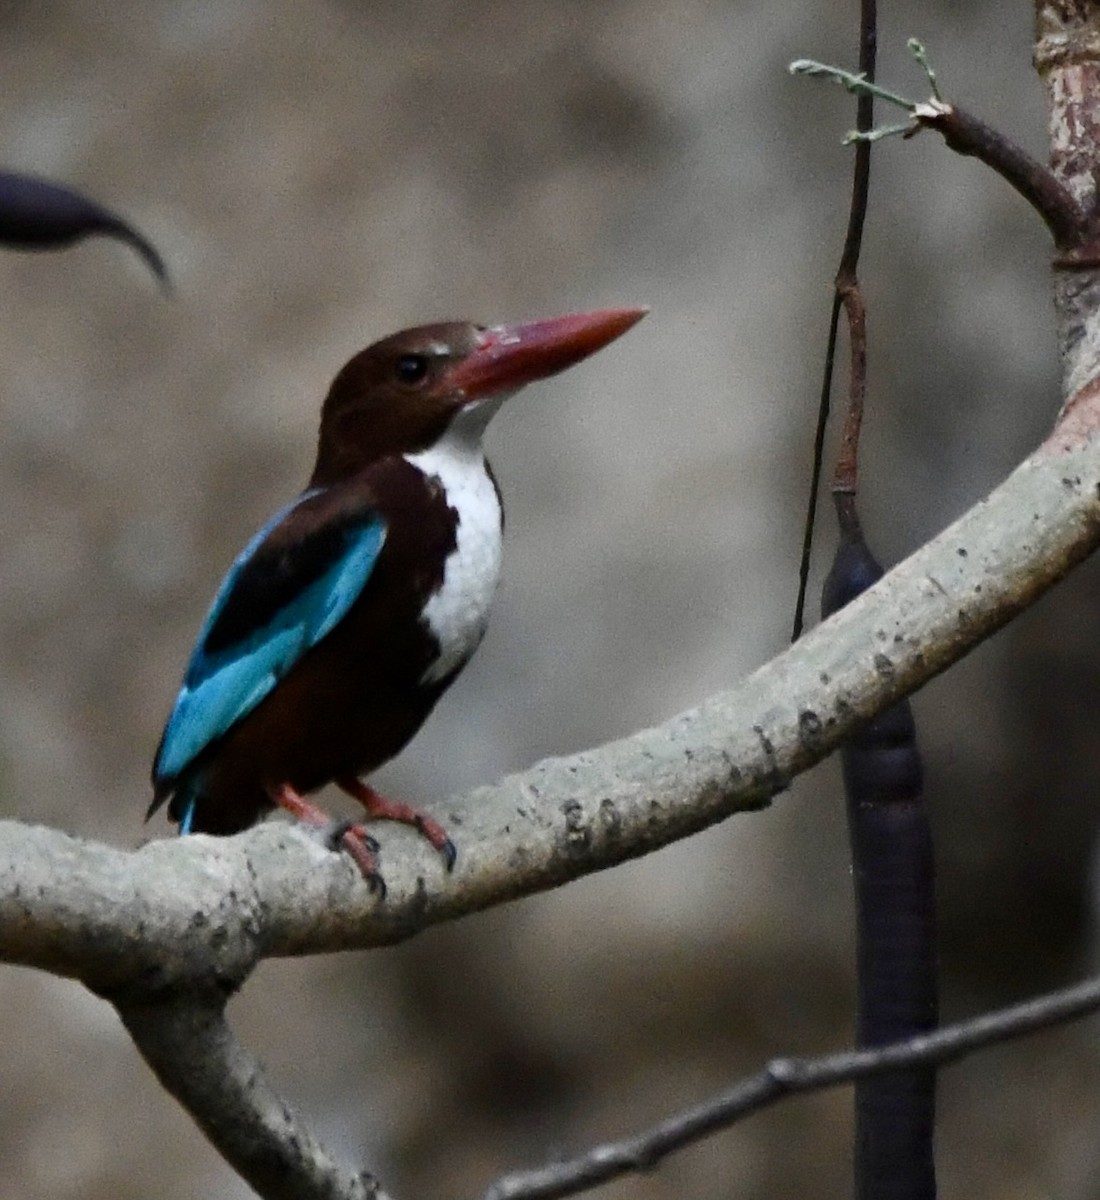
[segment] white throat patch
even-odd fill
[[[490,607],[500,576],[502,543],[500,502],[486,466],[480,442],[480,430],[451,428],[432,449],[405,457],[407,461],[430,477],[438,477],[457,516],[456,546],[445,562],[442,586],[426,603],[423,617],[440,647],[439,655],[424,674],[421,682],[434,684],[460,668],[474,652],[486,631]],[[489,413],[478,423],[483,428]]]

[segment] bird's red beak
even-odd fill
[[[603,310],[531,322],[490,327],[480,334],[480,343],[470,354],[447,373],[446,385],[473,399],[513,390],[531,382],[555,374],[593,354],[626,332],[649,311],[646,307]]]

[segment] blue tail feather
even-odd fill
[[[178,831],[181,836],[189,834],[193,823],[196,805],[197,796],[191,795],[186,803],[186,807],[179,821]]]

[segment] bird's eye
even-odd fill
[[[423,381],[427,376],[429,369],[429,359],[426,355],[409,354],[398,357],[395,367],[396,376],[401,383],[408,385],[414,385]]]

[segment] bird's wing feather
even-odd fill
[[[385,523],[375,510],[362,506],[326,518],[317,492],[308,492],[269,521],[238,556],[223,581],[201,629],[178,696],[158,750],[152,777],[160,792],[203,751],[257,706],[302,656],[338,624],[364,589],[386,539]]]

